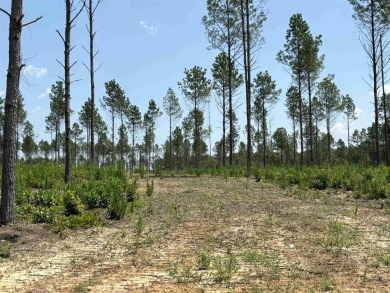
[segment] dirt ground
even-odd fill
[[[73,230],[57,234],[41,225],[23,224],[19,223],[5,227],[0,227],[0,241],[11,244],[11,255],[7,258],[0,258],[0,292],[229,292],[390,292],[390,212],[381,201],[356,200],[349,194],[333,191],[300,190],[294,187],[281,189],[271,184],[240,179],[178,177],[172,178],[154,178],[154,194],[150,197],[145,196],[145,179],[140,180],[140,190],[144,203],[121,221],[107,221],[103,227]]]

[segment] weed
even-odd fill
[[[191,281],[194,277],[195,276],[192,272],[192,265],[185,262],[185,259],[182,259],[182,260],[178,262],[176,261],[172,263],[170,263],[168,268],[168,272],[170,276],[176,278],[179,283],[187,283]]]
[[[213,262],[213,268],[215,269],[215,273],[216,273],[215,279],[217,282],[221,282],[229,280],[234,274],[237,270],[238,268],[238,264],[237,260],[234,255],[230,254],[230,253],[223,257],[217,257]]]
[[[357,238],[357,228],[352,229],[345,227],[346,226],[337,219],[329,222],[327,229],[327,235],[324,240],[324,244],[326,249],[334,252],[337,254],[344,248],[348,248],[356,242]]]
[[[145,225],[144,221],[141,214],[140,216],[139,214],[136,224],[136,236],[138,240],[140,238],[143,231]]]
[[[386,250],[381,250],[376,253],[376,257],[378,262],[383,265],[387,267],[390,267],[390,249]]]
[[[148,182],[150,181],[147,181],[146,191],[146,195],[150,197],[150,195],[151,197],[154,191],[154,181],[153,179],[151,183]]]
[[[9,258],[11,255],[12,246],[11,243],[5,240],[0,240],[0,258]]]
[[[205,270],[209,268],[211,263],[211,253],[209,249],[207,248],[203,248],[198,252],[197,257],[197,268],[201,270]]]
[[[320,281],[319,286],[320,290],[323,291],[331,291],[335,285],[335,281],[334,279],[327,276]]]

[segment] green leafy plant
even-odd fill
[[[0,240],[0,258],[9,258],[11,255],[12,246],[11,243],[5,240]]]
[[[63,199],[64,211],[66,215],[76,215],[81,214],[84,208],[84,205],[83,205],[81,200],[75,192],[70,190],[67,190],[63,196]]]
[[[128,205],[127,198],[124,194],[120,193],[119,193],[112,195],[112,196],[109,203],[107,211],[107,215],[109,219],[119,220],[123,219],[124,216],[126,212]]]
[[[198,252],[197,257],[197,268],[201,270],[205,270],[209,268],[211,263],[211,253],[209,249],[207,248],[203,248]]]

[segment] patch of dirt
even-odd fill
[[[338,292],[390,292],[390,217],[386,209],[381,209],[380,202],[353,200],[349,194],[304,191],[296,193],[267,184],[252,181],[205,177],[154,178],[154,194],[150,197],[143,195],[144,205],[120,222],[108,221],[104,227],[75,230],[59,235],[45,229],[44,225],[16,224],[0,228],[0,241],[9,243],[11,250],[10,258],[0,258],[0,292],[205,292],[319,292],[332,290]],[[201,270],[197,262],[201,250],[209,251],[210,266]],[[139,192],[145,194],[146,179],[141,179]]]

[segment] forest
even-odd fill
[[[59,72],[48,93],[50,113],[44,117],[45,133],[40,140],[29,118],[20,89],[25,65],[22,56],[23,31],[30,30],[46,16],[32,16],[23,11],[23,0],[12,0],[10,11],[0,6],[0,16],[9,19],[8,56],[0,52],[8,62],[5,97],[0,97],[0,159],[1,165],[0,244],[0,292],[145,292],[305,292],[338,291],[386,292],[390,279],[390,92],[386,94],[390,55],[390,3],[386,0],[348,0],[353,12],[357,36],[368,63],[366,76],[361,81],[370,89],[373,112],[371,126],[359,129],[353,126],[359,115],[354,99],[348,92],[342,92],[336,82],[336,74],[325,74],[323,36],[313,34],[302,13],[292,14],[284,36],[284,44],[273,57],[284,69],[290,84],[285,93],[258,58],[266,41],[263,35],[272,0],[203,0],[207,13],[199,17],[210,52],[218,52],[214,61],[208,68],[197,65],[183,69],[180,79],[163,93],[162,104],[151,98],[143,114],[137,100],[130,99],[114,75],[104,83],[104,96],[97,96],[95,80],[102,66],[96,46],[96,14],[108,0],[64,0],[64,27],[55,31],[56,39],[64,49],[58,53]],[[72,41],[75,26],[86,26],[84,50],[88,58],[75,61]],[[71,98],[75,82],[88,84],[90,91],[79,112],[74,111]],[[281,101],[291,127],[275,127],[270,114]],[[338,118],[346,121],[346,139],[335,139],[334,130]],[[73,71],[77,62],[82,63],[88,75],[87,79],[75,80]],[[158,127],[163,118],[168,121],[167,128]],[[218,125],[211,124],[212,116],[218,116]]]

